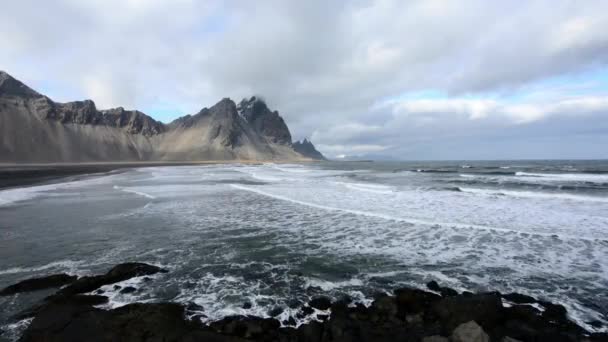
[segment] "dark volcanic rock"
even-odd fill
[[[280,322],[275,319],[264,318],[249,316],[231,316],[210,324],[210,327],[217,332],[227,335],[259,340],[273,340],[278,334],[278,329],[280,326]]]
[[[428,292],[417,289],[402,288],[395,290],[396,300],[398,307],[400,315],[404,316],[409,313],[418,313],[428,309],[432,304],[440,300],[441,297],[433,293]]]
[[[507,294],[503,294],[502,297],[505,299],[514,303],[520,304],[531,303],[536,303],[536,299],[530,296],[525,295],[517,293],[511,293]]]
[[[183,309],[180,305],[168,303],[158,303],[154,304],[131,304],[114,310],[106,311],[81,305],[54,305],[46,308],[38,314],[19,341],[199,341],[239,341],[231,337],[223,336],[207,331],[201,324],[185,320]]]
[[[62,305],[79,305],[92,306],[104,304],[108,302],[108,297],[99,295],[82,295],[69,296],[54,295],[46,298],[40,303],[14,316],[19,320],[36,316],[40,312],[49,306]]]
[[[254,96],[249,99],[243,99],[237,107],[239,113],[249,124],[253,126],[255,130],[268,138],[271,142],[282,144],[291,144],[291,135],[287,126],[282,118],[277,111],[271,111],[263,100]]]
[[[436,292],[440,292],[443,297],[455,296],[459,294],[458,293],[457,291],[447,287],[441,287],[436,281],[432,281],[428,283],[427,284],[427,288],[431,290]]]
[[[43,97],[42,95],[28,87],[5,72],[0,70],[0,93],[6,96],[17,97],[34,98],[38,98]]]
[[[295,151],[301,154],[306,157],[317,160],[327,160],[315,147],[309,140],[305,139],[303,140],[294,142],[292,145]]]
[[[436,281],[431,281],[426,284],[427,288],[433,291],[439,292],[442,289]]]
[[[64,295],[70,295],[93,291],[102,286],[126,280],[134,277],[153,274],[167,271],[155,266],[142,263],[125,263],[116,266],[104,275],[92,276],[86,276],[81,278],[59,291],[59,294]]]
[[[104,123],[114,127],[119,127],[132,134],[141,134],[147,136],[153,136],[165,132],[167,129],[165,125],[153,119],[147,115],[137,110],[126,110],[121,107],[102,111],[101,112],[104,116]]]
[[[331,306],[331,300],[329,297],[323,296],[319,296],[314,298],[308,303],[310,307],[315,308],[319,310],[326,310],[330,308]]]
[[[60,103],[38,93],[4,72],[0,73],[0,163],[52,163],[160,161],[178,161],[189,162],[207,160],[261,160],[291,161],[304,159],[293,149],[290,131],[278,111],[270,110],[264,101],[255,97],[242,101],[238,108],[234,101],[226,98],[209,108],[202,109],[199,113],[179,118],[169,124],[165,124],[137,110],[127,110],[121,107],[101,111],[92,100],[88,100]]]
[[[124,288],[119,292],[122,294],[127,294],[132,293],[137,291],[136,287],[128,286]]]
[[[44,277],[28,279],[7,287],[0,291],[0,296],[5,296],[14,294],[22,292],[27,292],[62,286],[74,282],[78,277],[65,274],[57,274]]]
[[[314,307],[323,310],[331,307],[331,315],[322,315],[321,322],[314,321],[294,328],[296,321],[291,317],[283,323],[293,327],[281,328],[277,319],[248,316],[233,316],[205,325],[200,322],[199,316],[186,318],[187,312],[202,311],[202,307],[192,303],[186,306],[172,303],[138,303],[111,310],[103,310],[91,307],[105,302],[107,298],[103,296],[60,294],[47,298],[44,304],[33,311],[35,318],[24,333],[20,341],[242,341],[250,340],[261,341],[307,342],[320,341],[438,341],[448,341],[444,336],[451,336],[451,341],[559,341],[606,341],[606,334],[590,334],[569,320],[562,306],[546,302],[539,302],[546,308],[544,313],[528,305],[516,305],[504,308],[499,293],[463,294],[444,297],[423,290],[405,288],[396,290],[394,296],[379,295],[369,308],[359,304],[351,308],[346,299],[332,303],[328,297],[316,297],[300,311],[312,313]],[[122,264],[105,275],[117,278],[154,270],[143,264]],[[270,315],[279,315],[283,309],[271,310]]]
[[[475,321],[485,329],[492,330],[503,317],[503,308],[500,296],[496,293],[487,293],[466,297],[462,296],[446,297],[432,304],[431,312],[437,315],[442,325],[447,329],[446,332],[450,332],[455,329],[458,325],[471,321]]]

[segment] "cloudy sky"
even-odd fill
[[[92,98],[99,108],[117,107],[136,108],[164,122],[213,104],[223,97],[237,99],[255,94],[263,96],[287,121],[295,138],[309,137],[328,157],[362,155],[386,156],[405,159],[608,158],[608,0],[567,1],[403,0],[304,1],[88,0],[4,0],[0,2],[0,68],[59,102]]]

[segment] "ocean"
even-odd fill
[[[280,320],[295,315],[300,304],[321,293],[337,298],[347,295],[362,303],[369,303],[375,294],[405,286],[422,287],[431,280],[458,290],[519,292],[565,305],[574,321],[591,330],[606,331],[588,324],[593,321],[608,323],[608,161],[452,161],[448,162],[335,162],[288,164],[176,166],[136,168],[35,186],[0,190],[0,288],[26,278],[62,272],[84,275],[102,273],[120,262],[139,261],[165,267],[171,272],[153,276],[152,282],[136,277],[118,285],[138,287],[136,293],[122,294],[111,285],[102,287],[111,300],[105,307],[116,307],[133,302],[170,301],[199,304],[204,322],[235,314],[269,315],[270,310],[281,311]],[[52,292],[51,290],[0,298],[0,329],[7,331],[0,339],[15,339],[28,321],[14,322],[10,318]],[[296,320],[299,325],[314,316]]]

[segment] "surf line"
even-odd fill
[[[378,218],[391,221],[404,222],[414,225],[443,226],[461,229],[475,229],[489,231],[496,231],[508,233],[515,233],[521,235],[552,237],[556,235],[560,238],[565,239],[591,241],[591,242],[603,239],[597,239],[555,234],[523,232],[510,229],[500,228],[481,225],[456,223],[434,222],[409,218],[403,218],[387,215],[356,210],[327,206],[292,199],[284,196],[272,194],[264,191],[236,184],[230,184],[230,186],[236,189],[256,193],[260,195],[298,204],[328,211],[333,211],[344,212],[356,215]]]
[[[118,186],[115,185],[113,188],[124,192],[131,193],[141,196],[151,199],[155,199],[156,197],[146,193],[134,190],[131,189]]]

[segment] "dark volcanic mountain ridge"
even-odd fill
[[[294,161],[318,159],[298,152],[293,148],[289,129],[277,111],[271,111],[263,100],[255,97],[242,100],[238,105],[226,97],[210,108],[204,108],[196,114],[179,118],[166,125],[137,110],[126,110],[121,107],[99,111],[92,100],[58,103],[28,87],[5,72],[0,71],[0,162],[9,163],[95,162],[134,161],[184,161],[229,160]]]

